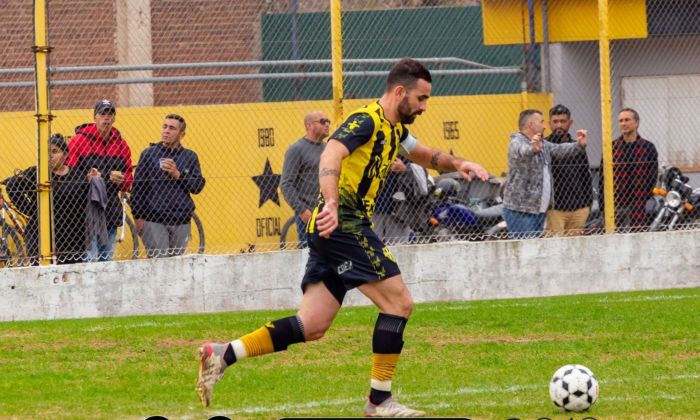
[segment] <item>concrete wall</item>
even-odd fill
[[[395,247],[394,251],[416,302],[523,297],[673,288],[700,287],[700,231],[636,234],[517,241],[469,242]],[[62,266],[36,267],[3,270],[0,280],[0,321],[183,313],[295,308],[301,300],[299,285],[307,254],[301,251],[268,253],[206,256],[187,256],[169,259],[128,261]],[[352,291],[346,299],[346,305],[370,304],[358,291]]]

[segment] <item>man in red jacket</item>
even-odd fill
[[[105,211],[107,234],[106,242],[95,235],[86,232],[86,240],[87,260],[92,261],[109,261],[113,258],[117,228],[122,225],[122,206],[119,196],[119,191],[128,191],[133,181],[131,152],[126,140],[113,125],[116,117],[116,109],[111,101],[104,99],[96,103],[94,110],[94,123],[88,123],[77,126],[69,144],[69,155],[66,163],[80,173],[84,173],[91,183],[95,177],[103,177],[106,189],[107,203]]]

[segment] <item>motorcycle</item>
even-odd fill
[[[653,196],[647,201],[645,210],[653,220],[650,225],[649,231],[674,230],[680,225],[696,219],[700,216],[700,188],[694,188],[688,184],[689,178],[676,167],[665,168],[660,177],[659,187],[652,189]]]
[[[582,232],[583,235],[595,235],[605,233],[602,206],[602,199],[600,189],[601,167],[590,167],[589,170],[591,174],[592,187],[592,198],[593,198],[589,215],[584,225]]]
[[[436,178],[435,187],[433,194],[434,203],[428,235],[435,240],[481,240],[501,238],[506,238],[507,229],[503,216],[502,194],[503,180],[492,176],[486,181],[482,181],[474,177],[471,182],[467,182],[457,173],[449,173]]]

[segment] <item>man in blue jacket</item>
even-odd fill
[[[137,231],[141,236],[149,257],[163,257],[183,254],[190,236],[190,224],[195,205],[190,195],[201,192],[205,184],[197,155],[194,151],[184,148],[180,143],[185,134],[186,124],[184,118],[176,114],[169,114],[165,118],[162,128],[160,142],[151,145],[141,153],[135,173],[131,197],[131,205]]]

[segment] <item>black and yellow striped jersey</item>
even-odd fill
[[[344,144],[351,153],[343,159],[338,183],[339,193],[339,228],[344,231],[343,221],[351,222],[345,216],[349,216],[353,219],[368,222],[374,210],[375,198],[390,170],[390,166],[399,152],[400,147],[410,152],[416,140],[409,134],[407,128],[401,123],[393,125],[385,118],[383,109],[377,101],[351,113],[345,121],[330,137]],[[323,203],[321,196],[319,210]]]

